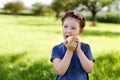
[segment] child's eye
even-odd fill
[[[64,26],[64,28],[67,28],[67,26]]]
[[[72,29],[77,29],[74,27],[72,27]]]

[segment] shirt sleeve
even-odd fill
[[[89,60],[93,60],[94,63],[95,61],[95,59],[93,58],[90,46],[87,44],[86,43],[85,52],[86,53],[84,53]]]
[[[52,62],[54,58],[60,58],[61,60],[61,56],[60,51],[58,46],[55,46],[54,48],[53,46],[52,53],[50,60]]]

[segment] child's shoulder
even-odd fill
[[[65,46],[64,43],[61,42],[61,43],[55,45],[53,48],[63,48]]]
[[[90,47],[91,46],[87,43],[83,42],[81,44],[81,48],[84,49],[89,49]]]
[[[53,50],[58,50],[56,51],[64,52],[66,49],[65,45],[63,44],[65,43],[58,43],[60,44],[56,44],[53,48]]]
[[[82,41],[81,46],[89,46],[89,44],[85,42],[83,42]]]
[[[59,47],[64,46],[64,43],[63,44],[62,42],[57,44],[53,47]]]

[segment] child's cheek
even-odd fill
[[[65,33],[66,31],[65,27],[64,29],[63,27],[62,32]]]
[[[78,38],[78,34],[73,34],[72,37],[74,38]]]

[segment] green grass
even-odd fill
[[[0,80],[55,80],[55,75],[56,75],[52,65],[49,60],[51,55],[51,51],[53,46],[63,41],[61,31],[61,24],[60,20],[56,20],[55,18],[51,17],[43,17],[23,16],[19,16],[17,17],[0,15]],[[120,24],[111,24],[99,23],[98,22],[97,27],[92,27],[90,22],[87,22],[86,25],[85,30],[81,36],[80,34],[80,39],[85,42],[89,43],[91,47],[94,56],[96,60],[95,65],[94,70],[90,75],[90,79],[93,80],[104,80],[120,80],[120,75],[119,77],[120,69],[120,64],[119,66],[120,58],[120,46],[119,48],[120,40],[120,28]]]

